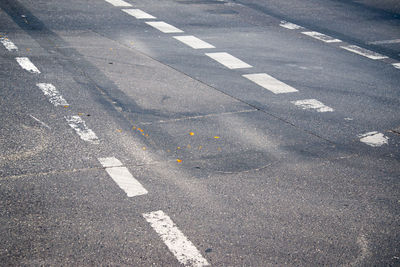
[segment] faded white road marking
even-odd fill
[[[224,52],[219,52],[215,53],[206,53],[204,54],[211,58],[230,69],[250,68],[252,67],[252,66],[233,56],[228,53]]]
[[[183,31],[167,23],[160,21],[150,21],[152,22],[147,22],[145,23],[155,28],[164,33],[182,33]]]
[[[360,139],[360,141],[368,145],[373,147],[377,147],[381,146],[385,144],[388,144],[388,139],[390,139],[383,134],[376,131],[372,131],[374,132],[370,132],[363,134],[359,135]]]
[[[55,106],[69,106],[69,104],[67,102],[53,85],[48,83],[38,83],[37,86],[41,89],[43,93],[48,99],[50,103],[51,103]]]
[[[321,102],[315,99],[305,99],[303,100],[292,101],[290,102],[297,106],[298,106],[303,109],[312,109],[317,111],[318,112],[331,112],[335,111],[331,108],[325,105]]]
[[[100,158],[98,159],[109,175],[122,190],[126,193],[128,197],[132,197],[147,194],[148,192],[132,175],[126,167],[122,167],[122,163],[117,159],[113,157],[107,158]]]
[[[25,57],[16,57],[16,60],[21,67],[29,72],[34,73],[40,73],[40,72],[35,65],[31,62],[29,58]]]
[[[296,24],[285,21],[281,21],[280,26],[285,28],[293,30],[298,29],[304,29],[304,28]]]
[[[174,38],[191,47],[195,49],[204,49],[215,48],[214,46],[194,36],[174,36]]]
[[[38,119],[32,115],[29,114],[29,116],[33,119],[38,122],[45,127],[49,129],[51,129],[47,124]]]
[[[82,140],[95,144],[99,144],[99,140],[95,133],[90,129],[87,127],[85,121],[83,121],[81,117],[77,116],[66,116],[65,118],[71,128],[73,128],[80,137]]]
[[[162,210],[152,212],[143,214],[143,216],[146,220],[158,234],[172,253],[177,258],[179,262],[185,266],[206,266],[210,264],[207,261],[200,253],[190,240],[188,240],[184,234],[180,231],[168,215],[166,215]]]
[[[367,44],[372,44],[376,45],[381,44],[393,44],[400,43],[400,39],[395,39],[391,40],[385,40],[370,42]]]
[[[389,57],[383,55],[369,50],[355,45],[350,45],[348,46],[341,46],[341,48],[369,58],[372,59],[376,60],[379,59],[384,59]]]
[[[314,38],[322,41],[327,43],[342,42],[341,40],[333,38],[333,37],[317,32],[313,31],[308,31],[310,32],[302,32],[302,34],[304,34]]]
[[[132,6],[132,5],[122,0],[104,0],[107,2],[115,6],[120,7],[128,7]]]
[[[395,68],[400,69],[400,63],[394,63],[392,64]]]
[[[133,16],[138,19],[153,19],[157,18],[139,9],[122,9],[122,11],[123,11],[132,16]]]
[[[16,50],[17,52],[18,48],[11,40],[10,40],[6,37],[0,37],[0,41],[3,45],[8,51]]]
[[[256,74],[247,74],[242,76],[250,80],[275,94],[298,92],[298,90],[284,83],[265,73],[260,73]]]

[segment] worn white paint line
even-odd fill
[[[37,85],[42,91],[44,95],[48,98],[49,102],[53,104],[55,106],[69,106],[69,104],[67,102],[58,91],[55,87],[54,85],[47,83],[38,83]]]
[[[104,0],[107,2],[117,7],[128,7],[132,6],[132,5],[122,0]]]
[[[10,40],[6,37],[0,37],[0,41],[3,45],[8,51],[18,50],[18,47]]]
[[[45,123],[33,116],[34,115],[29,114],[30,117],[45,127],[49,129],[51,129],[50,126],[49,126]]]
[[[400,69],[400,63],[392,63],[392,64],[395,68]]]
[[[138,19],[153,19],[157,18],[139,9],[122,9],[122,11],[123,11],[132,16],[133,16]]]
[[[304,28],[296,24],[285,21],[281,21],[280,26],[285,28],[293,30],[298,29],[304,29]]]
[[[331,112],[335,111],[331,108],[325,105],[321,102],[315,99],[306,99],[302,100],[292,101],[290,102],[301,108],[306,110],[310,109],[315,110],[318,112]]]
[[[342,42],[341,40],[333,38],[333,37],[327,35],[314,31],[310,31],[306,32],[302,32],[302,34],[306,35],[319,40],[327,43]]]
[[[174,38],[191,47],[195,49],[206,49],[215,48],[214,46],[194,36],[174,36]]]
[[[251,68],[252,66],[233,56],[228,53],[224,52],[219,52],[215,53],[206,53],[204,54],[211,58],[228,68],[231,69]]]
[[[29,58],[25,57],[16,57],[16,60],[21,67],[31,73],[40,73],[40,72],[36,66],[31,62]]]
[[[355,45],[350,45],[348,46],[341,46],[341,48],[369,58],[372,59],[376,60],[379,59],[384,59],[389,57],[383,55],[369,50]]]
[[[65,118],[71,128],[73,128],[78,135],[79,135],[82,140],[89,142],[93,144],[99,144],[99,140],[97,136],[92,130],[87,127],[85,121],[84,122],[80,116],[66,116]]]
[[[98,158],[99,162],[103,165],[102,166],[106,168],[111,167],[119,167],[123,166],[122,162],[117,159],[118,158],[112,157],[108,157],[106,158]]]
[[[169,24],[162,21],[151,21],[145,23],[155,28],[164,33],[182,33],[183,31]]]
[[[392,40],[386,40],[376,41],[370,42],[367,44],[372,44],[376,45],[383,44],[393,44],[400,43],[400,39],[394,39]]]
[[[246,74],[242,76],[252,81],[262,87],[270,91],[275,94],[298,92],[298,90],[284,83],[265,73],[260,73],[256,74]]]
[[[363,134],[359,135],[360,141],[370,146],[375,147],[379,147],[388,143],[389,138],[387,137],[383,134],[376,131],[372,131],[374,132],[370,132]]]
[[[209,264],[207,261],[200,253],[190,240],[188,240],[184,234],[180,231],[172,220],[162,210],[152,212],[143,214],[143,216],[146,220],[157,233],[169,249],[174,255],[178,260],[179,262],[185,266],[208,266]]]

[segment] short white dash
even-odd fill
[[[359,135],[360,139],[360,141],[370,146],[374,147],[378,147],[383,145],[388,144],[388,139],[390,139],[383,134],[376,131],[372,131],[374,132],[370,132],[363,134]]]
[[[303,100],[291,101],[291,103],[303,109],[310,109],[315,110],[318,112],[331,112],[335,111],[331,108],[325,105],[321,102],[315,99],[305,99]]]
[[[393,44],[400,43],[400,39],[394,39],[392,40],[386,40],[376,41],[370,42],[367,44],[372,44],[376,45],[383,44]]]
[[[164,33],[182,33],[183,31],[167,23],[160,21],[150,21],[152,22],[147,22],[145,23],[155,28]]]
[[[341,48],[369,58],[372,59],[376,60],[379,59],[384,59],[389,57],[383,55],[369,50],[355,45],[351,45],[349,46],[341,46]]]
[[[265,73],[260,73],[256,74],[247,74],[242,76],[250,80],[275,94],[298,92],[298,90],[284,83]]]
[[[17,57],[16,60],[21,67],[29,72],[34,73],[40,73],[40,72],[35,65],[31,62],[29,58],[25,57]]]
[[[45,127],[49,129],[51,129],[47,124],[38,119],[32,115],[29,115],[30,117]]]
[[[214,46],[194,36],[174,36],[174,38],[191,47],[195,49],[204,49],[215,48]]]
[[[233,56],[228,53],[224,52],[219,52],[215,53],[206,53],[204,54],[211,58],[228,68],[231,69],[251,68],[252,66]]]
[[[3,45],[8,51],[18,50],[18,47],[10,40],[6,37],[0,37],[0,41]]]
[[[122,0],[104,0],[107,2],[113,5],[113,6],[122,7],[128,7],[132,6],[132,5]]]
[[[281,21],[280,26],[285,28],[293,30],[298,29],[304,29],[304,28],[296,24],[285,21]]]
[[[400,69],[400,63],[394,63],[392,64],[395,68]]]
[[[78,135],[79,135],[82,140],[95,144],[99,144],[99,140],[95,133],[92,130],[87,127],[85,121],[83,121],[81,117],[77,116],[66,116],[65,118],[71,128],[73,128]]]
[[[128,197],[132,197],[147,194],[148,192],[132,175],[126,167],[122,167],[122,163],[117,159],[113,157],[108,158],[99,158],[100,162],[106,171],[109,175],[122,190],[126,193]]]
[[[47,83],[38,83],[37,85],[42,91],[44,95],[48,98],[49,102],[53,104],[55,106],[67,106],[69,105],[67,102],[58,91],[55,87],[54,85]]]
[[[152,212],[143,214],[143,216],[146,220],[157,233],[169,249],[174,255],[181,264],[185,266],[206,266],[210,264],[207,261],[200,253],[190,240],[188,240],[184,234],[180,231],[172,220],[162,210]]]
[[[341,40],[333,38],[333,37],[317,32],[313,31],[308,31],[310,32],[302,32],[302,34],[304,34],[319,40],[327,43],[342,42]]]
[[[123,11],[132,16],[133,16],[138,19],[153,19],[157,18],[139,9],[122,9],[122,11]]]

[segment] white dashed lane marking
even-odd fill
[[[376,45],[383,44],[393,44],[400,43],[400,39],[395,39],[391,40],[385,40],[370,42],[367,44],[372,44]]]
[[[322,41],[328,43],[342,42],[341,40],[333,38],[333,37],[317,32],[313,31],[309,31],[307,32],[302,32],[302,34],[307,35],[311,37]]]
[[[36,66],[31,62],[29,58],[25,57],[17,57],[16,60],[21,67],[27,71],[31,73],[34,73],[39,74],[40,72]]]
[[[133,16],[138,19],[153,19],[157,18],[139,9],[122,9],[122,11],[123,11],[132,16]]]
[[[285,21],[281,21],[280,26],[285,28],[293,30],[298,29],[304,29],[304,28],[296,24]]]
[[[231,69],[251,68],[252,66],[233,56],[228,53],[224,52],[219,52],[215,53],[206,53],[204,54],[211,58],[228,68]]]
[[[48,98],[49,102],[53,104],[55,106],[69,106],[69,104],[67,102],[58,91],[55,87],[54,85],[47,83],[38,83],[37,85],[42,91],[44,95]]]
[[[80,137],[83,140],[93,144],[99,144],[99,140],[97,136],[92,130],[87,127],[85,121],[79,116],[66,116],[65,118],[70,127],[75,130],[75,131]]]
[[[8,51],[18,50],[18,47],[10,40],[6,37],[0,37],[0,41],[3,45]]]
[[[394,63],[392,64],[395,68],[400,69],[400,63]]]
[[[147,22],[145,23],[155,28],[164,33],[182,33],[183,31],[167,23],[160,21],[154,21],[150,22]]]
[[[341,46],[341,48],[352,52],[375,60],[388,58],[388,57],[383,55],[369,50],[355,45],[351,45],[347,46]]]
[[[298,90],[284,83],[265,73],[260,73],[256,74],[247,74],[242,76],[252,81],[262,87],[270,91],[275,94],[298,92]]]
[[[131,7],[132,5],[122,0],[104,0],[107,2],[115,6],[120,7]]]
[[[206,49],[215,48],[214,46],[194,36],[174,36],[174,38],[191,47],[195,49]]]
[[[109,175],[122,190],[126,193],[128,197],[132,197],[147,194],[148,192],[132,175],[127,168],[122,166],[123,165],[119,160],[114,157],[107,158],[100,158],[98,159]]]
[[[303,109],[310,109],[315,110],[318,112],[331,112],[335,111],[331,108],[325,105],[321,102],[315,99],[305,99],[303,100],[291,101],[291,103]]]
[[[370,146],[375,147],[379,147],[388,143],[389,138],[387,137],[383,134],[376,131],[372,131],[374,132],[370,132],[363,134],[359,135],[360,139],[360,141]]]
[[[208,266],[209,264],[207,261],[200,253],[190,240],[188,240],[184,234],[180,231],[168,215],[166,215],[162,210],[152,212],[143,214],[143,216],[146,220],[157,233],[161,238],[171,252],[172,252],[179,262],[185,266]]]

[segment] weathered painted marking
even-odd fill
[[[122,190],[126,193],[128,197],[132,197],[147,194],[148,192],[140,183],[140,182],[135,179],[126,167],[123,167],[121,162],[117,159],[113,157],[107,158],[100,158],[98,159],[109,175]]]
[[[138,19],[153,19],[157,18],[139,9],[122,9],[122,11],[123,11],[132,16],[133,16]]]
[[[45,123],[33,116],[34,115],[29,114],[30,117],[45,127],[49,129],[51,129],[50,126],[49,126]]]
[[[38,83],[37,85],[48,99],[50,103],[51,103],[55,106],[69,106],[69,104],[67,102],[53,85],[48,83]]]
[[[162,210],[152,212],[143,214],[143,216],[146,220],[158,234],[169,249],[174,255],[178,260],[179,262],[185,266],[208,266],[209,264],[207,261],[200,253],[190,240],[188,240],[184,234],[180,231],[172,220]]]
[[[298,90],[284,83],[265,73],[260,73],[256,74],[246,74],[242,76],[252,81],[262,87],[270,91],[275,94],[298,92]]]
[[[351,45],[347,46],[341,46],[341,48],[342,48],[349,51],[366,57],[375,60],[388,58],[388,57],[383,55],[369,50],[355,45]]]
[[[97,136],[92,130],[87,127],[85,121],[84,122],[80,116],[66,116],[65,118],[71,128],[73,128],[78,135],[79,135],[82,140],[89,142],[93,144],[99,144],[99,140]]]
[[[342,42],[341,40],[333,38],[333,37],[317,32],[313,31],[309,31],[307,32],[302,32],[302,34],[306,35],[311,37],[322,41],[327,43]]]
[[[393,66],[398,69],[400,69],[400,63],[392,63],[392,67]]]
[[[122,0],[104,0],[107,2],[113,5],[113,6],[120,7],[128,7],[132,6],[132,5]]]
[[[0,37],[0,41],[3,45],[8,51],[18,50],[18,47],[10,40],[6,37]]]
[[[182,33],[183,31],[169,24],[162,21],[150,21],[152,22],[147,22],[145,23],[155,28],[164,33]]]
[[[191,47],[195,49],[206,49],[215,48],[214,46],[194,36],[174,36],[174,38]]]
[[[372,44],[376,45],[383,44],[393,44],[400,43],[400,39],[394,39],[392,40],[386,40],[376,41],[370,42],[367,44]]]
[[[283,20],[282,22],[281,20],[280,26],[285,28],[293,30],[298,29],[304,29],[304,28],[296,24],[289,22]]]
[[[374,132],[370,132],[363,134],[359,135],[360,141],[370,146],[375,147],[379,147],[388,143],[389,138],[387,137],[383,134],[376,131],[372,131]]]
[[[252,66],[233,56],[228,53],[224,52],[219,52],[215,53],[206,53],[204,54],[211,58],[228,68],[231,69],[251,68]]]
[[[29,58],[25,57],[16,57],[16,60],[21,67],[27,71],[31,73],[34,73],[39,74],[40,72],[36,66],[31,62]]]
[[[303,100],[291,101],[293,104],[303,109],[310,109],[315,110],[318,112],[332,112],[334,111],[332,108],[325,105],[321,102],[315,99],[305,99]]]

